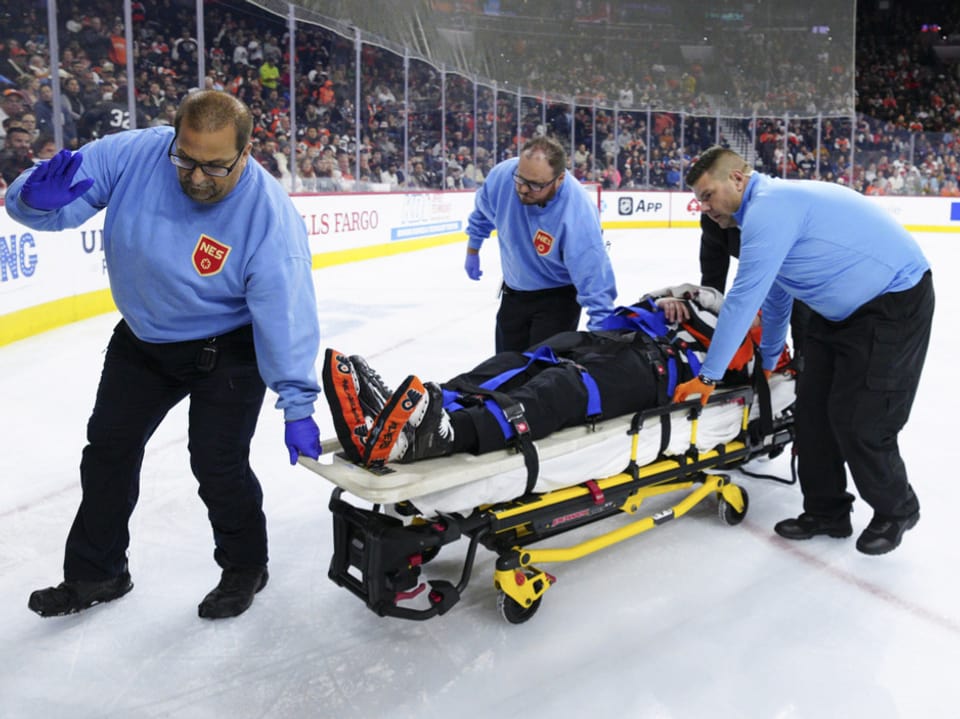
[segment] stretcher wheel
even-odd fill
[[[514,624],[520,624],[525,622],[531,618],[537,611],[542,601],[542,596],[535,599],[529,606],[525,607],[502,591],[499,591],[497,601],[498,610],[503,619],[509,623]]]
[[[743,510],[739,513],[721,494],[719,497],[718,512],[720,519],[729,525],[733,526],[738,524],[745,518],[749,505],[749,499],[747,491],[742,487],[738,487],[743,499]]]

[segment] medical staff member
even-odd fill
[[[712,219],[705,213],[701,213],[701,239],[699,253],[701,272],[701,285],[725,292],[731,257],[739,259],[740,247],[740,229],[736,225],[732,218],[720,218],[720,222]],[[793,359],[793,367],[798,371],[802,369],[803,345],[806,324],[809,320],[810,310],[800,301],[794,300],[790,321]]]
[[[312,415],[319,390],[315,367],[320,337],[305,224],[281,186],[250,158],[252,115],[243,103],[224,92],[208,91],[188,95],[179,107],[174,125],[119,133],[87,145],[74,155],[67,150],[17,178],[8,191],[5,204],[12,219],[40,231],[77,227],[104,208],[104,253],[113,297],[122,316],[109,342],[80,467],[82,500],[66,542],[63,583],[31,593],[27,606],[42,616],[70,614],[125,595],[133,586],[128,569],[129,519],[137,501],[144,447],[169,409],[190,396],[188,439],[191,465],[210,519],[221,580],[199,605],[199,616],[214,619],[242,614],[267,582],[267,538],[261,486],[249,463],[250,445],[267,386],[279,395],[276,405],[286,416],[285,440],[292,464],[300,454],[316,458],[320,452],[319,432]]]
[[[598,210],[590,195],[566,169],[567,159],[562,145],[553,138],[538,136],[525,143],[518,156],[496,164],[475,196],[475,208],[468,219],[465,270],[470,279],[480,280],[479,250],[487,237],[497,230],[503,278],[501,302],[496,321],[496,352],[521,351],[557,333],[578,329],[582,307],[588,311],[588,330],[599,330],[603,319],[613,311],[616,294],[615,278],[602,236]]]
[[[934,309],[934,293],[930,266],[915,240],[891,215],[861,195],[843,186],[818,181],[787,181],[749,172],[743,158],[728,149],[712,146],[693,163],[686,178],[706,214],[719,223],[731,217],[742,230],[738,270],[719,317],[715,334],[700,376],[676,388],[675,401],[697,393],[705,402],[759,308],[763,308],[761,350],[764,370],[771,370],[783,347],[793,298],[801,299],[812,311],[806,334],[804,366],[796,417],[803,514],[777,523],[774,531],[787,539],[805,539],[818,535],[842,538],[852,534],[850,517],[854,496],[846,491],[846,464],[861,497],[875,514],[857,540],[857,550],[874,556],[899,547],[903,534],[919,521],[919,503],[899,452],[897,437],[908,418],[927,351]]]

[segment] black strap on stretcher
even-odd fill
[[[459,381],[444,384],[444,390],[452,390],[460,394],[457,405],[469,404],[472,397],[484,406],[497,420],[502,428],[505,423],[510,429],[506,437],[508,446],[512,446],[517,452],[523,455],[527,473],[525,494],[531,493],[539,475],[539,457],[530,435],[530,430],[524,412],[523,404],[513,399],[505,393]],[[453,405],[444,405],[448,408]]]

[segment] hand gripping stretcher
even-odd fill
[[[507,450],[477,455],[463,454],[367,469],[345,458],[337,441],[324,442],[321,462],[301,456],[299,463],[335,484],[330,503],[334,535],[334,551],[329,570],[329,578],[361,599],[378,615],[420,620],[448,612],[468,586],[479,544],[497,555],[494,577],[501,617],[511,623],[522,623],[533,615],[556,578],[537,565],[575,560],[679,518],[708,498],[717,497],[720,519],[733,526],[741,522],[748,509],[747,493],[722,472],[761,456],[777,456],[793,439],[794,380],[792,375],[774,374],[769,383],[769,394],[747,387],[715,391],[705,408],[696,400],[600,421],[596,425],[567,428],[535,442],[540,467],[532,493],[526,490],[529,478],[523,455]],[[458,582],[438,578],[421,581],[425,566],[446,545],[465,538],[468,542]],[[616,515],[629,515],[628,522],[564,548],[536,548],[535,543]],[[645,500],[677,492],[675,504],[651,513],[639,512]],[[373,504],[364,509],[344,498],[344,492]]]

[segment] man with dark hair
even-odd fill
[[[856,542],[857,550],[874,556],[894,550],[919,519],[919,504],[900,455],[897,437],[909,417],[929,342],[935,297],[929,264],[915,240],[889,213],[847,187],[818,181],[787,181],[750,172],[742,157],[728,149],[713,147],[704,152],[685,177],[707,215],[719,222],[729,217],[742,229],[738,271],[720,314],[714,339],[698,377],[677,387],[676,400],[699,394],[705,402],[736,349],[744,330],[762,307],[763,340],[760,346],[764,370],[771,370],[783,346],[793,299],[802,300],[812,311],[805,333],[804,363],[796,415],[800,483],[804,498],[802,515],[779,522],[774,531],[788,539],[806,539],[818,535],[842,538],[852,534],[850,514],[855,496],[846,491],[848,466],[860,496],[875,512]]]
[[[38,92],[39,96],[37,101],[34,105],[34,111],[36,113],[37,129],[42,133],[54,134],[55,121],[53,103],[53,89],[49,83],[42,83]],[[77,127],[68,107],[64,106],[61,110],[63,143],[68,148],[75,149],[78,145]]]
[[[34,229],[52,231],[80,225],[105,207],[104,252],[113,297],[122,316],[109,343],[80,467],[83,498],[66,542],[63,583],[31,593],[29,607],[42,616],[70,614],[125,595],[132,587],[127,560],[128,522],[137,501],[144,447],[169,410],[189,395],[189,460],[213,529],[215,562],[223,569],[220,582],[198,605],[201,618],[233,617],[245,611],[267,582],[267,537],[261,486],[249,463],[249,451],[267,385],[275,392],[286,419],[285,441],[292,464],[300,454],[316,458],[320,452],[319,432],[312,415],[319,390],[315,368],[319,339],[310,251],[303,220],[282,188],[250,157],[251,114],[245,104],[226,93],[211,91],[190,94],[179,107],[174,125],[112,134],[73,153],[67,150],[19,177],[8,190],[6,206],[11,218]]]
[[[493,168],[475,196],[475,208],[468,220],[465,271],[472,281],[481,279],[479,249],[493,231],[497,231],[503,277],[501,303],[496,322],[496,351],[523,350],[559,332],[577,330],[582,308],[588,311],[588,329],[598,329],[604,318],[612,312],[616,293],[615,278],[602,236],[598,208],[587,192],[566,169],[567,159],[562,144],[551,138],[539,136],[528,141],[522,148],[518,157],[505,160]]]
[[[0,153],[0,175],[8,185],[14,181],[21,172],[34,165],[31,153],[31,133],[26,129],[16,124],[11,124],[7,131],[3,149]]]

